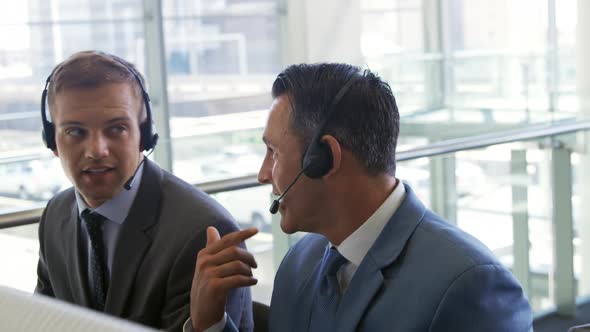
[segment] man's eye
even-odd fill
[[[111,126],[113,127],[109,127],[108,130],[111,134],[119,134],[125,131],[127,129],[123,126]]]
[[[267,148],[267,155],[273,159],[275,159],[276,155],[275,151],[272,149],[268,147]]]
[[[66,134],[70,136],[76,137],[80,137],[84,136],[85,132],[86,131],[81,128],[70,128],[66,130]]]

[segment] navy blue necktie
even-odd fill
[[[324,256],[319,276],[319,284],[312,307],[310,326],[308,331],[334,331],[333,323],[335,322],[336,314],[340,300],[340,290],[336,275],[341,266],[348,261],[341,255],[335,247],[331,247]]]
[[[93,308],[100,311],[104,311],[104,309],[109,277],[108,278],[104,254],[103,232],[102,229],[105,217],[88,209],[86,209],[82,212],[81,217],[86,226],[91,246],[90,262],[89,262],[91,270],[93,283],[91,286],[92,292]]]

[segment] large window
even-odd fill
[[[325,0],[321,5],[336,10],[330,18],[336,20],[346,17],[345,28],[361,30],[345,32],[355,38],[345,47],[331,40],[342,37],[333,31],[322,31],[324,15],[313,15],[313,0],[161,0],[163,57],[169,117],[163,120],[170,128],[170,138],[164,136],[159,150],[171,156],[173,173],[193,184],[256,174],[264,153],[261,136],[271,101],[270,90],[274,78],[294,52],[299,62],[311,62],[304,56],[333,55],[341,50],[361,54],[361,66],[370,68],[390,83],[402,116],[398,152],[437,141],[576,116],[583,112],[576,87],[580,60],[576,58],[576,0],[456,0],[434,1],[412,0]],[[154,21],[142,11],[149,0],[31,0],[0,3],[0,213],[41,206],[58,191],[71,185],[63,174],[59,160],[42,144],[39,104],[44,82],[54,66],[76,51],[94,49],[114,53],[136,64],[141,72],[148,73],[154,66],[145,49],[159,42],[147,26]],[[484,241],[509,267],[514,263],[513,242],[509,229],[512,218],[506,207],[513,203],[507,193],[514,187],[511,175],[512,145],[399,163],[398,176],[412,185],[420,198],[439,213]],[[549,290],[549,274],[554,262],[543,264],[552,235],[549,212],[536,206],[547,202],[550,159],[544,154],[547,141],[517,147],[524,152],[525,169],[522,174],[529,183],[531,258],[531,297],[535,310],[547,309],[556,302]],[[236,192],[224,192],[214,195],[233,214],[241,225],[257,225],[263,230],[249,245],[264,265],[257,273],[262,285],[255,289],[255,299],[268,302],[274,270],[285,248],[276,251],[280,230],[272,227],[268,210],[270,187],[264,186]],[[0,265],[7,266],[20,262],[10,275],[2,273],[1,282],[32,291],[37,247],[35,225],[0,232]],[[573,145],[576,179],[589,177],[581,173],[587,164],[583,144]],[[576,234],[576,274],[590,271],[581,250],[590,246]],[[585,216],[581,202],[584,186],[574,185],[575,214]],[[576,218],[576,232],[584,229],[580,216]],[[590,286],[582,283],[579,294],[588,294]],[[149,77],[153,87],[162,84]],[[449,196],[456,205],[449,210]],[[310,45],[326,49],[309,50]]]

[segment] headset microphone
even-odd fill
[[[140,167],[145,161],[149,155],[153,152],[153,147],[150,152],[146,155],[144,157],[140,163],[138,165],[132,176],[125,182],[124,187],[126,190],[130,190],[132,188],[132,184],[137,173]]]
[[[280,201],[283,197],[297,181],[304,172],[305,170],[306,169],[302,169],[302,170],[282,194],[278,198],[273,201],[269,210],[271,214],[276,214],[279,208],[280,202]]]

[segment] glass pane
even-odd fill
[[[453,0],[448,12],[451,24],[450,45],[452,51],[451,68],[452,76],[446,77],[451,88],[449,99],[451,108],[468,110],[472,112],[489,112],[490,122],[501,121],[509,115],[512,120],[523,124],[533,122],[543,122],[562,117],[572,117],[579,108],[575,96],[575,26],[576,16],[575,1],[567,0],[556,7],[555,42],[551,40],[553,25],[547,2],[531,1],[475,1]]]
[[[364,0],[360,2],[362,8],[361,31],[361,46],[368,68],[377,73],[391,85],[399,105],[403,105],[399,111],[403,113],[411,113],[427,106],[426,89],[425,85],[429,75],[433,74],[437,62],[432,60],[429,55],[424,54],[422,6],[421,1],[372,1]]]
[[[553,262],[553,232],[551,218],[551,209],[550,160],[547,150],[538,149],[539,145],[534,142],[521,144],[506,144],[478,150],[455,153],[457,168],[457,214],[458,226],[479,239],[491,249],[501,262],[512,269],[514,265],[514,249],[515,243],[514,222],[528,222],[529,260],[529,271],[530,291],[527,295],[535,312],[547,309],[555,304],[550,291]],[[524,190],[524,197],[515,196],[515,190]],[[516,213],[526,216],[527,220],[520,220]],[[514,152],[522,153],[514,156]]]
[[[452,0],[453,5],[449,10],[449,14],[457,19],[454,23],[461,27],[461,34],[452,36],[455,38],[454,49],[458,50],[479,49],[495,49],[531,50],[546,47],[547,7],[547,2],[531,0],[512,1],[506,0],[492,2],[484,0]]]
[[[547,122],[577,116],[580,108],[576,92],[576,5],[574,0],[567,0],[557,6],[554,13],[550,13],[548,3],[531,0],[519,1],[476,1],[454,0],[439,4],[435,2],[362,0],[361,4],[362,18],[362,50],[367,66],[378,73],[390,83],[399,105],[403,125],[411,129],[405,134],[422,135],[433,141],[522,126],[531,123]],[[553,29],[552,15],[555,14],[555,41],[547,38]],[[440,122],[452,125],[440,135]],[[437,130],[429,130],[432,124],[437,125]]]
[[[569,110],[574,111],[579,109],[576,86],[576,38],[579,38],[576,31],[577,23],[577,1],[573,0],[560,0],[557,6],[556,11],[557,39],[559,47],[557,56],[559,64],[558,72],[559,90],[559,96],[558,105],[560,110]]]
[[[264,152],[260,139],[271,99],[269,91],[275,76],[280,69],[279,19],[276,0],[266,1],[186,1],[164,2],[164,26],[168,72],[168,89],[175,174],[192,183],[257,173]]]
[[[406,183],[410,185],[412,189],[420,199],[425,206],[429,207],[431,202],[430,196],[431,194],[431,175],[429,167],[429,158],[421,158],[414,160],[399,162],[396,165],[396,177]]]

